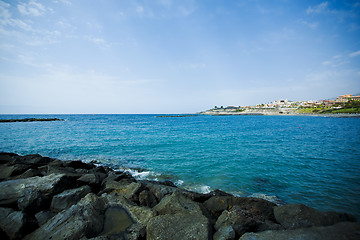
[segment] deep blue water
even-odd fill
[[[67,121],[54,122],[0,123],[0,151],[15,152],[19,154],[39,154],[65,160],[97,160],[102,163],[117,168],[123,167],[142,168],[138,176],[161,180],[171,180],[181,187],[204,192],[217,188],[241,196],[248,196],[254,194],[264,194],[268,196],[276,196],[277,200],[287,203],[303,203],[321,210],[345,211],[353,214],[360,218],[360,118],[344,118],[301,116],[202,116],[175,118],[160,118],[153,115],[0,115],[0,118],[57,117]]]

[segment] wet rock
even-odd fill
[[[19,155],[18,155],[14,153],[12,153],[0,152],[0,164],[3,164],[11,162],[15,160]]]
[[[34,166],[38,166],[45,165],[52,161],[52,159],[48,157],[42,157],[41,155],[37,154],[30,154],[32,155],[27,155],[17,158],[17,162],[19,162]]]
[[[24,194],[25,190],[30,189],[35,189],[39,191],[46,196],[54,195],[68,188],[73,185],[73,182],[66,176],[62,174],[56,175],[57,174],[53,174],[43,177],[36,177],[0,182],[0,205],[17,204],[17,202]]]
[[[126,210],[118,206],[114,206],[108,208],[105,213],[104,229],[103,230],[102,235],[110,235],[115,237],[115,236],[119,237],[124,236],[127,230],[134,222],[126,211]]]
[[[224,226],[217,230],[213,237],[214,240],[234,240],[236,236],[235,230],[230,226]]]
[[[27,170],[23,173],[15,177],[12,177],[13,180],[18,179],[22,179],[38,176],[42,177],[43,176],[41,172],[37,169],[31,168]]]
[[[110,194],[103,194],[102,196],[107,202],[108,206],[118,206],[126,210],[130,215],[133,220],[137,223],[139,223],[145,226],[147,225],[150,219],[157,215],[155,211],[151,209],[146,207],[138,206],[134,203],[130,201],[123,196],[119,195],[115,192],[114,192]]]
[[[31,214],[35,214],[36,213],[43,209],[42,208],[46,207],[45,203],[46,199],[45,197],[39,190],[30,188],[25,190],[22,195],[19,199],[18,202],[18,206],[21,211]]]
[[[59,212],[75,204],[81,199],[91,192],[91,188],[86,185],[79,188],[71,189],[65,191],[61,193],[54,196],[51,203],[51,210],[55,212]]]
[[[219,217],[215,225],[215,228],[218,232],[220,228],[231,226],[235,231],[238,237],[239,236],[240,236],[246,232],[251,232],[255,231],[262,222],[258,219],[248,210],[243,209],[239,206],[235,206],[228,210],[224,210],[222,214]]]
[[[167,214],[166,215],[162,215],[151,218],[147,226],[146,231],[146,239],[149,240],[157,239],[158,240],[168,239],[187,240],[191,239],[196,240],[207,240],[210,238],[209,234],[210,232],[208,219],[202,215],[196,214],[175,214],[171,215]]]
[[[357,221],[354,217],[350,215],[345,213],[325,212],[321,212],[309,207],[302,204],[291,204],[287,205],[274,207],[274,214],[277,222],[287,229],[292,229],[308,227],[315,226],[328,226],[343,221]]]
[[[19,239],[23,236],[26,231],[26,225],[27,221],[26,217],[22,212],[18,211],[13,211],[12,209],[6,208],[0,208],[0,228],[1,228],[3,232],[5,232],[9,239]]]
[[[200,207],[199,204],[185,197],[180,193],[176,192],[175,192],[170,195],[165,196],[161,201],[161,202],[154,207],[153,210],[157,211],[160,215],[171,214],[183,213],[184,214],[191,214],[189,213],[195,214],[202,215],[202,212]]]
[[[103,194],[102,197],[107,200],[107,205],[111,207],[119,208],[124,209],[132,220],[133,224],[127,228],[126,232],[116,236],[119,237],[120,235],[126,239],[145,239],[146,235],[146,227],[149,221],[155,216],[156,216],[156,212],[149,208],[145,207],[141,207],[136,205],[132,202],[125,198],[121,195],[119,195],[115,192],[109,194]]]
[[[68,209],[63,211],[52,218],[38,229],[24,238],[24,239],[28,240],[32,239],[36,240],[47,239],[57,240],[64,239],[72,240],[79,239],[83,237],[90,238],[98,236],[103,229],[105,205],[104,200],[91,193],[87,194],[78,204],[74,205]]]
[[[321,227],[315,227],[303,228],[292,230],[267,231],[256,233],[245,233],[239,240],[263,240],[274,239],[281,240],[296,239],[303,240],[301,239],[322,240],[327,239],[325,240],[354,239],[360,239],[360,224],[351,222],[342,222],[331,226]]]
[[[95,168],[95,166],[96,165],[92,164],[85,163],[81,161],[66,161],[65,163],[64,161],[64,166],[69,167],[76,169],[84,169],[89,170]]]
[[[50,211],[41,211],[36,214],[35,213],[35,217],[37,221],[39,226],[41,226],[51,219],[51,218],[55,216],[56,214]]]

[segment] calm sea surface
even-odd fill
[[[115,168],[137,168],[141,170],[128,170],[138,177],[159,180],[171,180],[181,187],[202,192],[206,192],[217,188],[241,196],[265,196],[284,203],[303,203],[321,210],[345,211],[356,215],[360,220],[360,118],[339,118],[299,116],[201,116],[174,118],[162,118],[154,115],[0,115],[0,118],[57,117],[67,120],[56,122],[0,123],[0,151],[13,152],[20,154],[39,154],[65,160],[79,160],[88,161],[95,160]]]

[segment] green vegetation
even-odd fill
[[[342,105],[338,103],[339,104],[334,105],[334,107],[326,107],[323,105],[316,107],[300,108],[298,111],[298,113],[309,113],[307,114],[313,113],[317,113],[321,114],[330,113],[336,114],[337,113],[346,113],[351,114],[356,113],[360,113],[360,101],[352,100],[351,100],[347,102],[342,104]]]

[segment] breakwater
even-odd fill
[[[285,239],[301,237],[307,239],[324,239],[355,238],[359,236],[360,225],[352,215],[346,213],[328,212],[321,212],[301,204],[292,204],[281,206],[259,198],[236,197],[223,191],[215,190],[206,194],[197,193],[179,188],[169,181],[159,182],[134,179],[131,175],[121,171],[115,171],[107,167],[79,161],[63,161],[42,156],[37,154],[22,156],[12,153],[0,153],[0,234],[3,239],[167,239]]]

